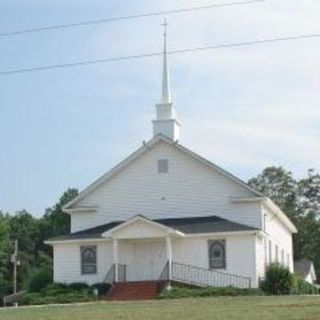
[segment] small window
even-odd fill
[[[225,240],[218,240],[216,241],[209,241],[209,265],[210,269],[225,269],[226,267],[226,255],[225,244]]]
[[[81,273],[84,274],[96,274],[97,272],[97,251],[96,246],[84,246],[80,248],[81,254]]]
[[[158,173],[162,174],[170,172],[169,171],[169,163],[168,159],[162,159],[158,160]]]
[[[278,263],[279,263],[279,248],[276,244],[275,246],[275,262]]]
[[[281,263],[284,267],[285,265],[285,255],[284,250],[281,250]]]
[[[272,257],[272,243],[270,239],[269,242],[269,264],[271,264],[273,260]]]
[[[286,260],[286,265],[289,269],[290,267],[290,256],[287,252],[286,257],[287,262]]]

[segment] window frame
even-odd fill
[[[98,250],[97,249],[97,245],[83,245],[81,246],[80,247],[80,267],[81,275],[96,275],[98,272],[98,262],[97,264],[98,259],[97,254]],[[84,261],[84,257],[83,255],[86,250],[94,250],[94,262],[86,262]],[[92,272],[85,271],[85,268],[89,266],[90,267],[94,267]]]
[[[219,239],[215,240],[209,240],[208,243],[208,257],[209,269],[212,270],[226,270],[227,268],[227,261],[226,244],[226,240],[224,239]],[[211,258],[212,251],[212,247],[217,244],[222,248],[223,256],[221,259],[222,261],[222,265],[220,266],[215,266],[212,264],[212,260],[216,259],[212,257]]]
[[[162,158],[157,160],[157,173],[160,174],[168,174],[169,172],[169,159],[165,158]]]

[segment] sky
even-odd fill
[[[81,190],[141,146],[143,141],[153,138],[151,121],[155,116],[155,104],[160,101],[161,81],[161,56],[132,61],[125,61],[7,76],[0,76],[0,210],[11,213],[24,209],[40,217],[47,207],[54,205],[66,188],[73,187]],[[313,39],[176,55],[169,56],[173,98],[182,124],[182,144],[245,180],[259,173],[268,165],[284,166],[298,178],[304,176],[309,168],[320,170],[320,38]],[[0,71],[30,67],[162,51],[162,16],[153,17],[0,38]],[[168,22],[169,50],[320,32],[320,2],[316,0],[267,0],[259,3],[219,8],[188,13],[167,15]],[[0,33],[55,24],[60,24],[218,3],[230,3],[232,0],[129,0],[125,1],[79,0],[0,0]]]

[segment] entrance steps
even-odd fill
[[[135,281],[137,282],[114,283],[112,287],[106,297],[107,300],[114,301],[139,300],[145,300],[154,299],[158,296],[161,291],[165,286],[167,282],[165,281]]]

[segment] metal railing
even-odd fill
[[[215,270],[211,270],[195,266],[174,262],[172,262],[171,266],[171,279],[169,279],[169,263],[167,262],[158,280],[170,280],[184,283],[201,287],[223,287],[232,286],[236,287],[245,288],[251,287],[251,278],[233,274],[228,273],[221,271]]]
[[[122,264],[113,264],[110,268],[104,280],[105,283],[107,283],[111,284],[115,282],[116,274],[116,268],[117,266],[118,274],[118,281],[116,282],[126,282],[126,265]]]
[[[169,262],[167,261],[162,271],[158,280],[163,281],[169,280]]]

